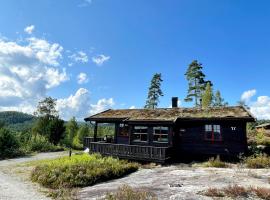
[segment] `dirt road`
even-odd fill
[[[45,194],[41,192],[39,186],[30,182],[26,180],[22,177],[17,174],[12,173],[12,169],[18,164],[30,161],[46,159],[55,158],[63,155],[67,155],[67,153],[65,152],[56,152],[52,153],[42,153],[32,156],[14,159],[12,159],[4,160],[0,161],[0,200],[48,200],[49,198],[45,196]]]

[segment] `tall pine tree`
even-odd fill
[[[219,90],[217,90],[214,96],[213,102],[213,106],[216,107],[224,107],[228,105],[228,103],[223,100],[225,99],[223,99]]]
[[[197,108],[200,104],[200,101],[203,93],[205,89],[207,82],[212,86],[212,83],[209,81],[204,81],[205,75],[202,71],[202,65],[200,62],[199,64],[197,60],[194,60],[189,66],[185,75],[188,81],[188,87],[189,85],[187,97],[185,99],[186,102],[190,102],[195,101],[195,105]]]
[[[202,96],[202,108],[208,108],[212,106],[213,98],[213,93],[212,88],[210,83],[208,82],[206,86],[205,90]]]
[[[163,81],[161,77],[161,73],[155,73],[151,81],[151,84],[149,88],[148,95],[146,102],[145,108],[152,109],[153,109],[157,108],[159,101],[159,97],[164,95],[161,89],[161,82]]]

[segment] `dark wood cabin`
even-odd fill
[[[164,162],[168,159],[174,157],[179,159],[184,155],[198,154],[215,155],[235,155],[246,152],[247,146],[246,126],[247,122],[255,121],[254,117],[243,107],[239,106],[233,107],[225,107],[204,109],[198,108],[179,108],[175,107],[171,108],[145,109],[124,109],[114,110],[110,109],[92,116],[85,118],[85,121],[90,121],[95,127],[94,138],[85,138],[85,147],[89,148],[90,152],[97,152],[103,155],[115,156],[121,158],[137,160],[160,162]],[[115,127],[114,135],[113,139],[108,141],[97,137],[97,132],[98,126],[103,123],[113,123]]]

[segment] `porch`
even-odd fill
[[[147,161],[163,163],[170,158],[170,154],[171,148],[169,147],[165,147],[143,146],[137,145],[119,144],[107,143],[101,138],[96,138],[94,143],[94,138],[88,137],[87,136],[84,140],[84,146],[85,148],[89,148],[90,153],[100,153],[101,155],[108,156],[118,157],[123,159],[136,160]]]

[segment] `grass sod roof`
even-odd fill
[[[85,121],[114,121],[112,120],[119,121],[168,121],[174,122],[178,119],[179,120],[191,119],[193,120],[200,119],[240,119],[248,121],[255,121],[255,119],[250,112],[241,106],[235,106],[231,107],[209,108],[208,109],[194,108],[168,108],[146,109],[115,109],[117,110],[110,109],[100,113],[93,115],[89,117],[85,118]]]

